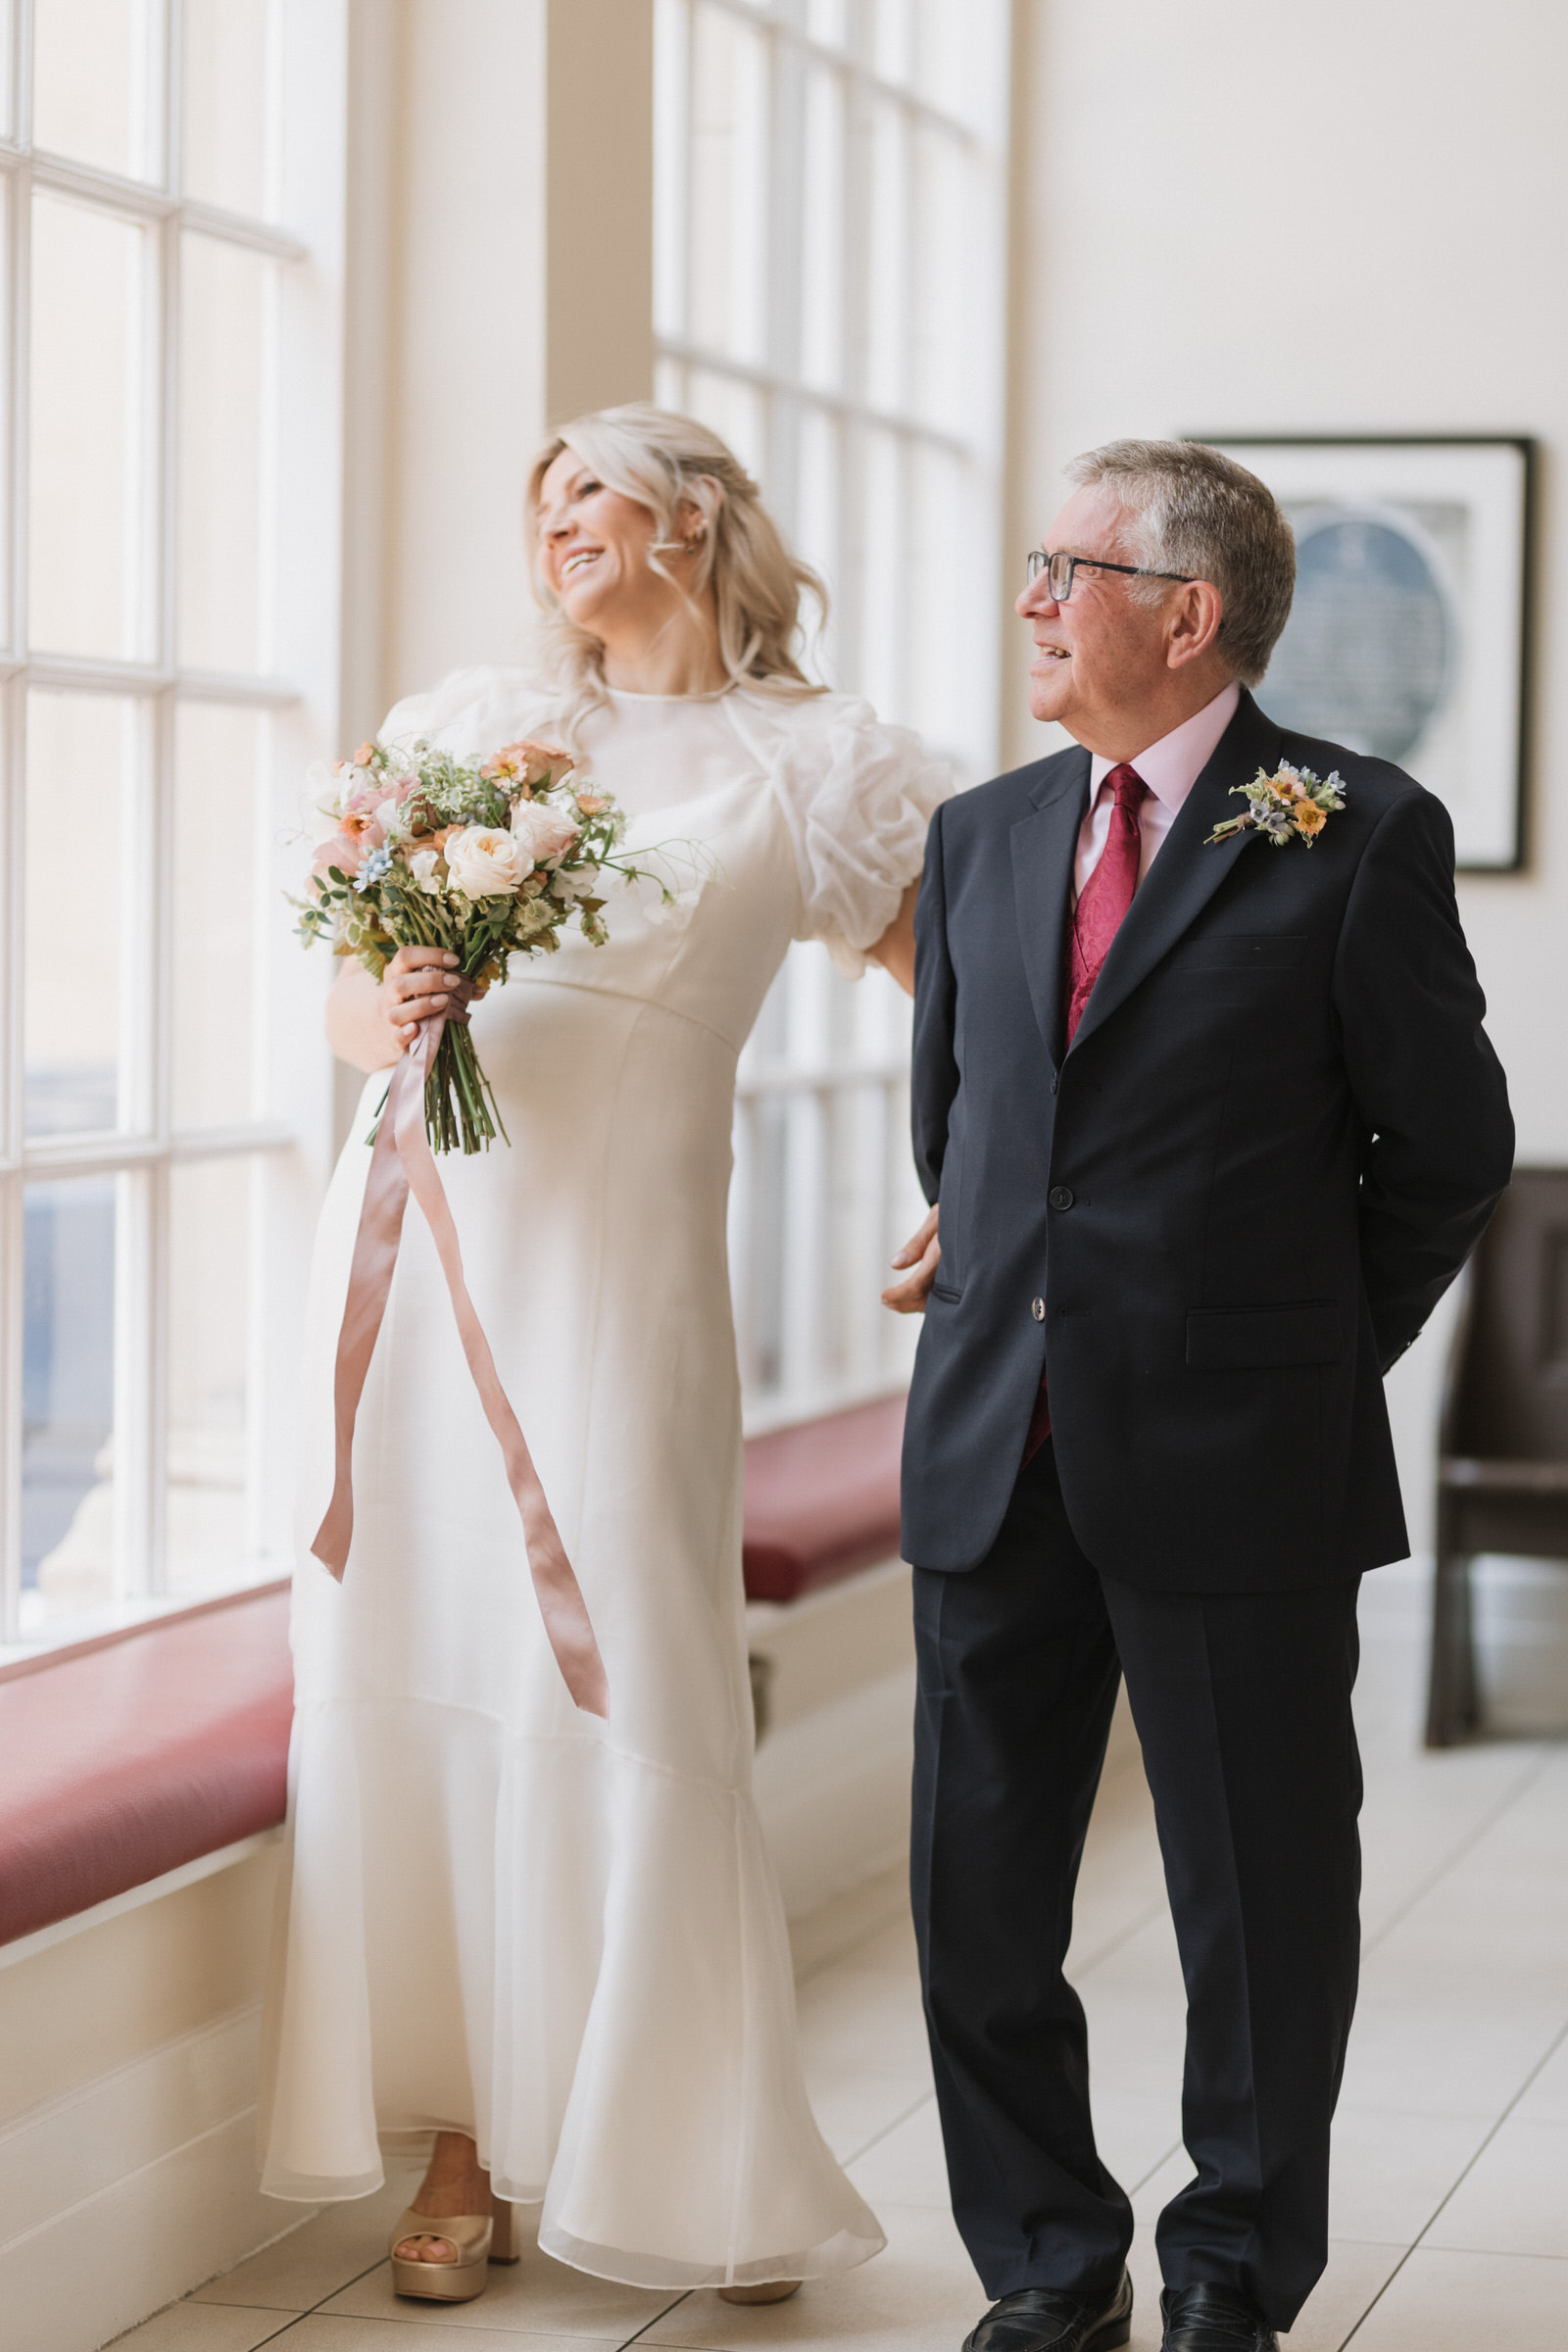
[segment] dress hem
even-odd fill
[[[546,2222],[539,2229],[538,2244],[543,2252],[572,2268],[613,2282],[646,2288],[683,2290],[813,2279],[836,2275],[859,2266],[883,2251],[888,2240],[879,2232],[872,2239],[843,2230],[830,2239],[803,2252],[782,2253],[742,2262],[731,2260],[707,2265],[597,2245]]]

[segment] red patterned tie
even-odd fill
[[[1065,1034],[1069,1050],[1117,930],[1133,901],[1138,881],[1142,842],[1139,810],[1149,789],[1133,767],[1123,762],[1110,771],[1102,783],[1110,786],[1113,798],[1105,846],[1078,900],[1070,925],[1066,956],[1067,1004]],[[1046,1376],[1044,1371],[1022,1455],[1026,1465],[1052,1431]]]

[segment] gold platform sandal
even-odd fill
[[[474,2299],[484,2291],[490,2263],[510,2264],[519,2260],[515,2205],[492,2195],[489,2215],[440,2218],[422,2215],[411,2207],[405,2211],[393,2231],[389,2247],[392,2286],[397,2295],[442,2302],[463,2302]],[[395,2248],[411,2236],[440,2237],[456,2248],[456,2260],[431,2261],[398,2258]]]
[[[790,2298],[799,2291],[803,2281],[798,2279],[769,2281],[754,2285],[734,2285],[716,2289],[719,2299],[734,2304],[758,2305],[776,2303]]]

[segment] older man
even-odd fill
[[[1128,2340],[1130,2205],[1095,2148],[1083,2009],[1062,1974],[1076,1875],[1120,1677],[1125,1676],[1152,1796],[1189,2001],[1183,2134],[1197,2172],[1158,2222],[1165,2352],[1263,2352],[1292,2322],[1325,2264],[1329,2137],[1357,1981],[1360,1775],[1351,1714],[1358,1577],[1408,1548],[1381,1384],[1473,1247],[1510,1172],[1512,1124],[1454,901],[1451,828],[1442,805],[1390,763],[1283,731],[1252,702],[1294,591],[1292,533],[1262,483],[1201,445],[1118,442],[1085,457],[1016,609],[1034,632],[1030,708],[1079,744],[948,803],[933,821],[918,909],[913,1132],[932,1217],[898,1262],[913,1267],[888,1303],[926,1311],[906,1427],[904,1553],[914,1564],[919,1683],[912,1884],[933,2060],[956,2218],[994,2307],[967,2339],[969,2352],[1095,2352]]]

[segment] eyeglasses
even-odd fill
[[[1071,596],[1075,572],[1080,567],[1097,568],[1128,575],[1190,582],[1195,575],[1184,575],[1098,560],[1079,558],[1070,554],[1035,549],[1027,555],[1027,583],[1032,586],[1043,572],[1047,575],[1050,593],[1054,602],[1065,604]]]

